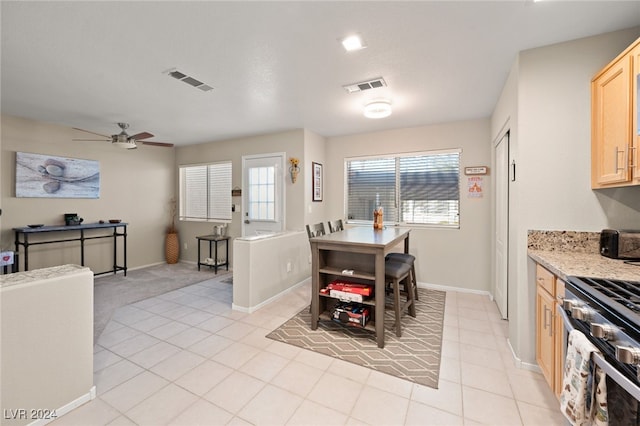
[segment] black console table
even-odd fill
[[[111,273],[115,274],[120,270],[124,271],[125,277],[127,272],[127,223],[95,223],[91,224],[31,227],[13,228],[15,235],[15,250],[18,254],[21,245],[23,248],[23,255],[24,271],[29,271],[29,247],[33,245],[38,245],[76,241],[80,241],[81,259],[80,264],[84,266],[85,259],[84,242],[87,240],[107,238],[113,238],[113,269],[105,272],[94,273],[94,275],[101,275]],[[79,232],[79,236],[76,235],[72,237],[52,240],[38,241],[29,241],[30,235],[54,232],[62,232],[67,233],[73,231]],[[123,237],[123,265],[117,265],[117,237]],[[113,231],[105,235],[97,235],[85,236],[85,230],[108,229]],[[16,269],[19,270],[19,262],[16,261]],[[118,228],[121,228],[121,232],[118,232]]]
[[[197,236],[198,244],[198,271],[201,265],[206,266],[213,267],[216,274],[219,267],[226,266],[226,270],[228,270],[229,260],[229,241],[230,237],[227,236],[225,237],[210,235],[204,236]],[[200,262],[201,256],[200,242],[204,240],[209,242],[209,258],[213,260],[213,264],[205,262]],[[226,250],[226,254],[224,262],[219,262],[218,255],[218,242],[225,241]],[[215,247],[214,257],[212,259],[212,243]]]

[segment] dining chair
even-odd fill
[[[388,261],[395,261],[409,264],[411,267],[411,275],[408,283],[411,288],[405,288],[406,291],[413,291],[415,300],[419,300],[417,285],[417,280],[415,270],[415,256],[407,253],[391,252],[386,255],[385,260]]]
[[[393,302],[389,305],[385,305],[386,308],[394,310],[395,318],[395,329],[397,337],[401,337],[401,318],[406,308],[410,316],[415,317],[416,313],[414,296],[414,292],[409,290],[405,291],[406,297],[406,301],[401,301],[400,287],[401,282],[405,281],[405,288],[410,285],[411,265],[407,263],[391,260],[385,260],[385,281],[392,284],[393,296]]]
[[[331,233],[344,230],[343,222],[341,218],[337,220],[328,222],[329,230],[330,234]]]
[[[311,225],[306,225],[307,235],[308,233],[308,238],[311,238],[326,235],[324,224],[324,223],[321,222],[316,224],[309,226]]]

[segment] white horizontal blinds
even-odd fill
[[[231,220],[231,184],[232,162],[226,162],[212,164],[180,167],[180,211],[179,215],[181,220]]]
[[[209,191],[208,202],[208,219],[219,220],[231,220],[231,204],[232,206],[231,193],[232,188],[231,177],[232,163],[223,163],[213,164],[208,166],[208,176],[209,182],[208,187]]]
[[[364,159],[347,161],[346,165],[347,171],[347,217],[351,220],[373,220],[373,212],[377,206],[383,206],[384,221],[397,221],[396,202],[396,165],[395,158],[376,158],[374,159]]]
[[[460,152],[454,152],[443,153],[403,157],[399,157],[399,169],[400,199],[401,221],[407,223],[442,225],[459,225],[459,168]]]
[[[275,167],[254,167],[249,170],[249,198],[248,203],[249,207],[248,211],[250,220],[266,220],[271,221],[275,220]]]
[[[207,166],[192,166],[181,168],[181,176],[184,180],[180,188],[184,191],[181,195],[181,210],[180,217],[186,219],[207,219]]]
[[[365,158],[346,160],[346,215],[349,220],[358,221],[372,221],[374,208],[379,205],[384,208],[384,222],[395,222],[444,226],[459,226],[459,176],[460,150],[425,152],[417,154],[392,156],[381,158]]]

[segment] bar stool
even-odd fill
[[[415,300],[419,300],[417,285],[417,280],[415,270],[415,256],[407,253],[391,252],[386,255],[385,260],[388,261],[394,261],[399,262],[406,263],[411,265],[411,278],[409,282],[410,286],[414,293]],[[406,288],[406,291],[409,291],[409,288]]]
[[[325,224],[321,222],[316,224],[309,226],[311,225],[306,225],[307,235],[308,233],[308,238],[311,238],[320,236],[324,236],[326,233],[324,225]]]
[[[400,284],[403,280],[410,280],[411,268],[411,265],[406,263],[389,260],[385,261],[385,279],[387,283],[391,283],[393,287],[393,304],[385,307],[393,309],[395,314],[395,320],[396,336],[401,338],[401,316],[405,309],[409,308],[408,311],[412,318],[416,316],[414,297],[414,292],[406,290],[407,300],[403,302],[400,299]]]
[[[330,221],[328,222],[329,228],[329,232],[332,233],[344,230],[343,222],[341,218],[332,222]]]

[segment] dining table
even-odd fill
[[[374,286],[374,297],[362,303],[373,311],[373,318],[365,328],[374,331],[378,347],[383,348],[385,329],[384,325],[385,299],[385,256],[392,251],[409,252],[409,242],[410,228],[389,226],[378,229],[368,226],[353,226],[337,232],[310,238],[312,263],[311,329],[316,330],[320,320],[331,320],[330,308],[336,300],[320,291],[334,280],[350,280],[361,283],[368,283]]]

